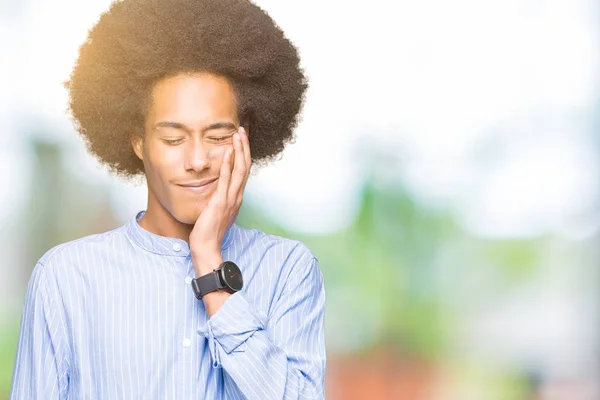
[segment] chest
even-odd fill
[[[81,282],[64,291],[71,348],[71,379],[75,386],[90,391],[90,398],[137,398],[139,393],[154,393],[156,398],[181,398],[182,391],[191,395],[197,390],[198,382],[208,382],[214,380],[211,375],[219,371],[211,371],[207,339],[197,331],[206,324],[207,318],[203,304],[194,297],[187,277],[193,275],[191,270],[167,264],[154,267],[153,273],[141,273],[134,268],[113,268],[102,271],[94,271],[80,277]],[[112,393],[115,389],[123,393]]]

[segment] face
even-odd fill
[[[221,163],[226,149],[232,146],[232,138],[239,125],[234,90],[225,78],[206,73],[197,74],[183,74],[164,79],[156,84],[152,92],[152,100],[145,124],[145,134],[143,138],[135,138],[133,142],[134,151],[144,164],[149,193],[148,212],[152,209],[159,212],[168,212],[181,223],[193,224],[206,206],[217,185]]]

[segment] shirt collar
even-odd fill
[[[169,256],[177,256],[186,257],[190,255],[190,249],[188,243],[182,239],[162,236],[150,232],[141,227],[138,222],[144,215],[146,211],[140,211],[127,222],[126,227],[127,234],[136,245],[147,251],[157,254]],[[226,249],[232,241],[235,224],[232,224],[225,234],[222,244],[221,250]]]

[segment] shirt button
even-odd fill
[[[186,285],[187,284],[191,284],[192,280],[192,278],[188,276],[188,277],[185,278]]]
[[[185,338],[182,343],[183,347],[188,348],[191,346],[191,340],[187,338]]]
[[[173,250],[177,252],[179,252],[181,249],[181,245],[179,243],[175,243],[174,245],[173,243]]]

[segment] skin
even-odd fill
[[[223,262],[220,250],[224,235],[236,218],[243,199],[243,192],[250,172],[251,162],[250,149],[246,132],[239,124],[235,94],[227,79],[210,73],[179,74],[162,80],[153,87],[151,103],[146,119],[144,136],[135,136],[132,140],[133,151],[143,161],[148,187],[148,204],[146,213],[139,221],[140,227],[158,235],[183,239],[189,243],[195,272],[197,277],[210,273]],[[203,300],[209,317],[215,314],[231,294],[225,291],[215,291],[204,296]],[[192,186],[206,180],[213,182],[201,188]]]

